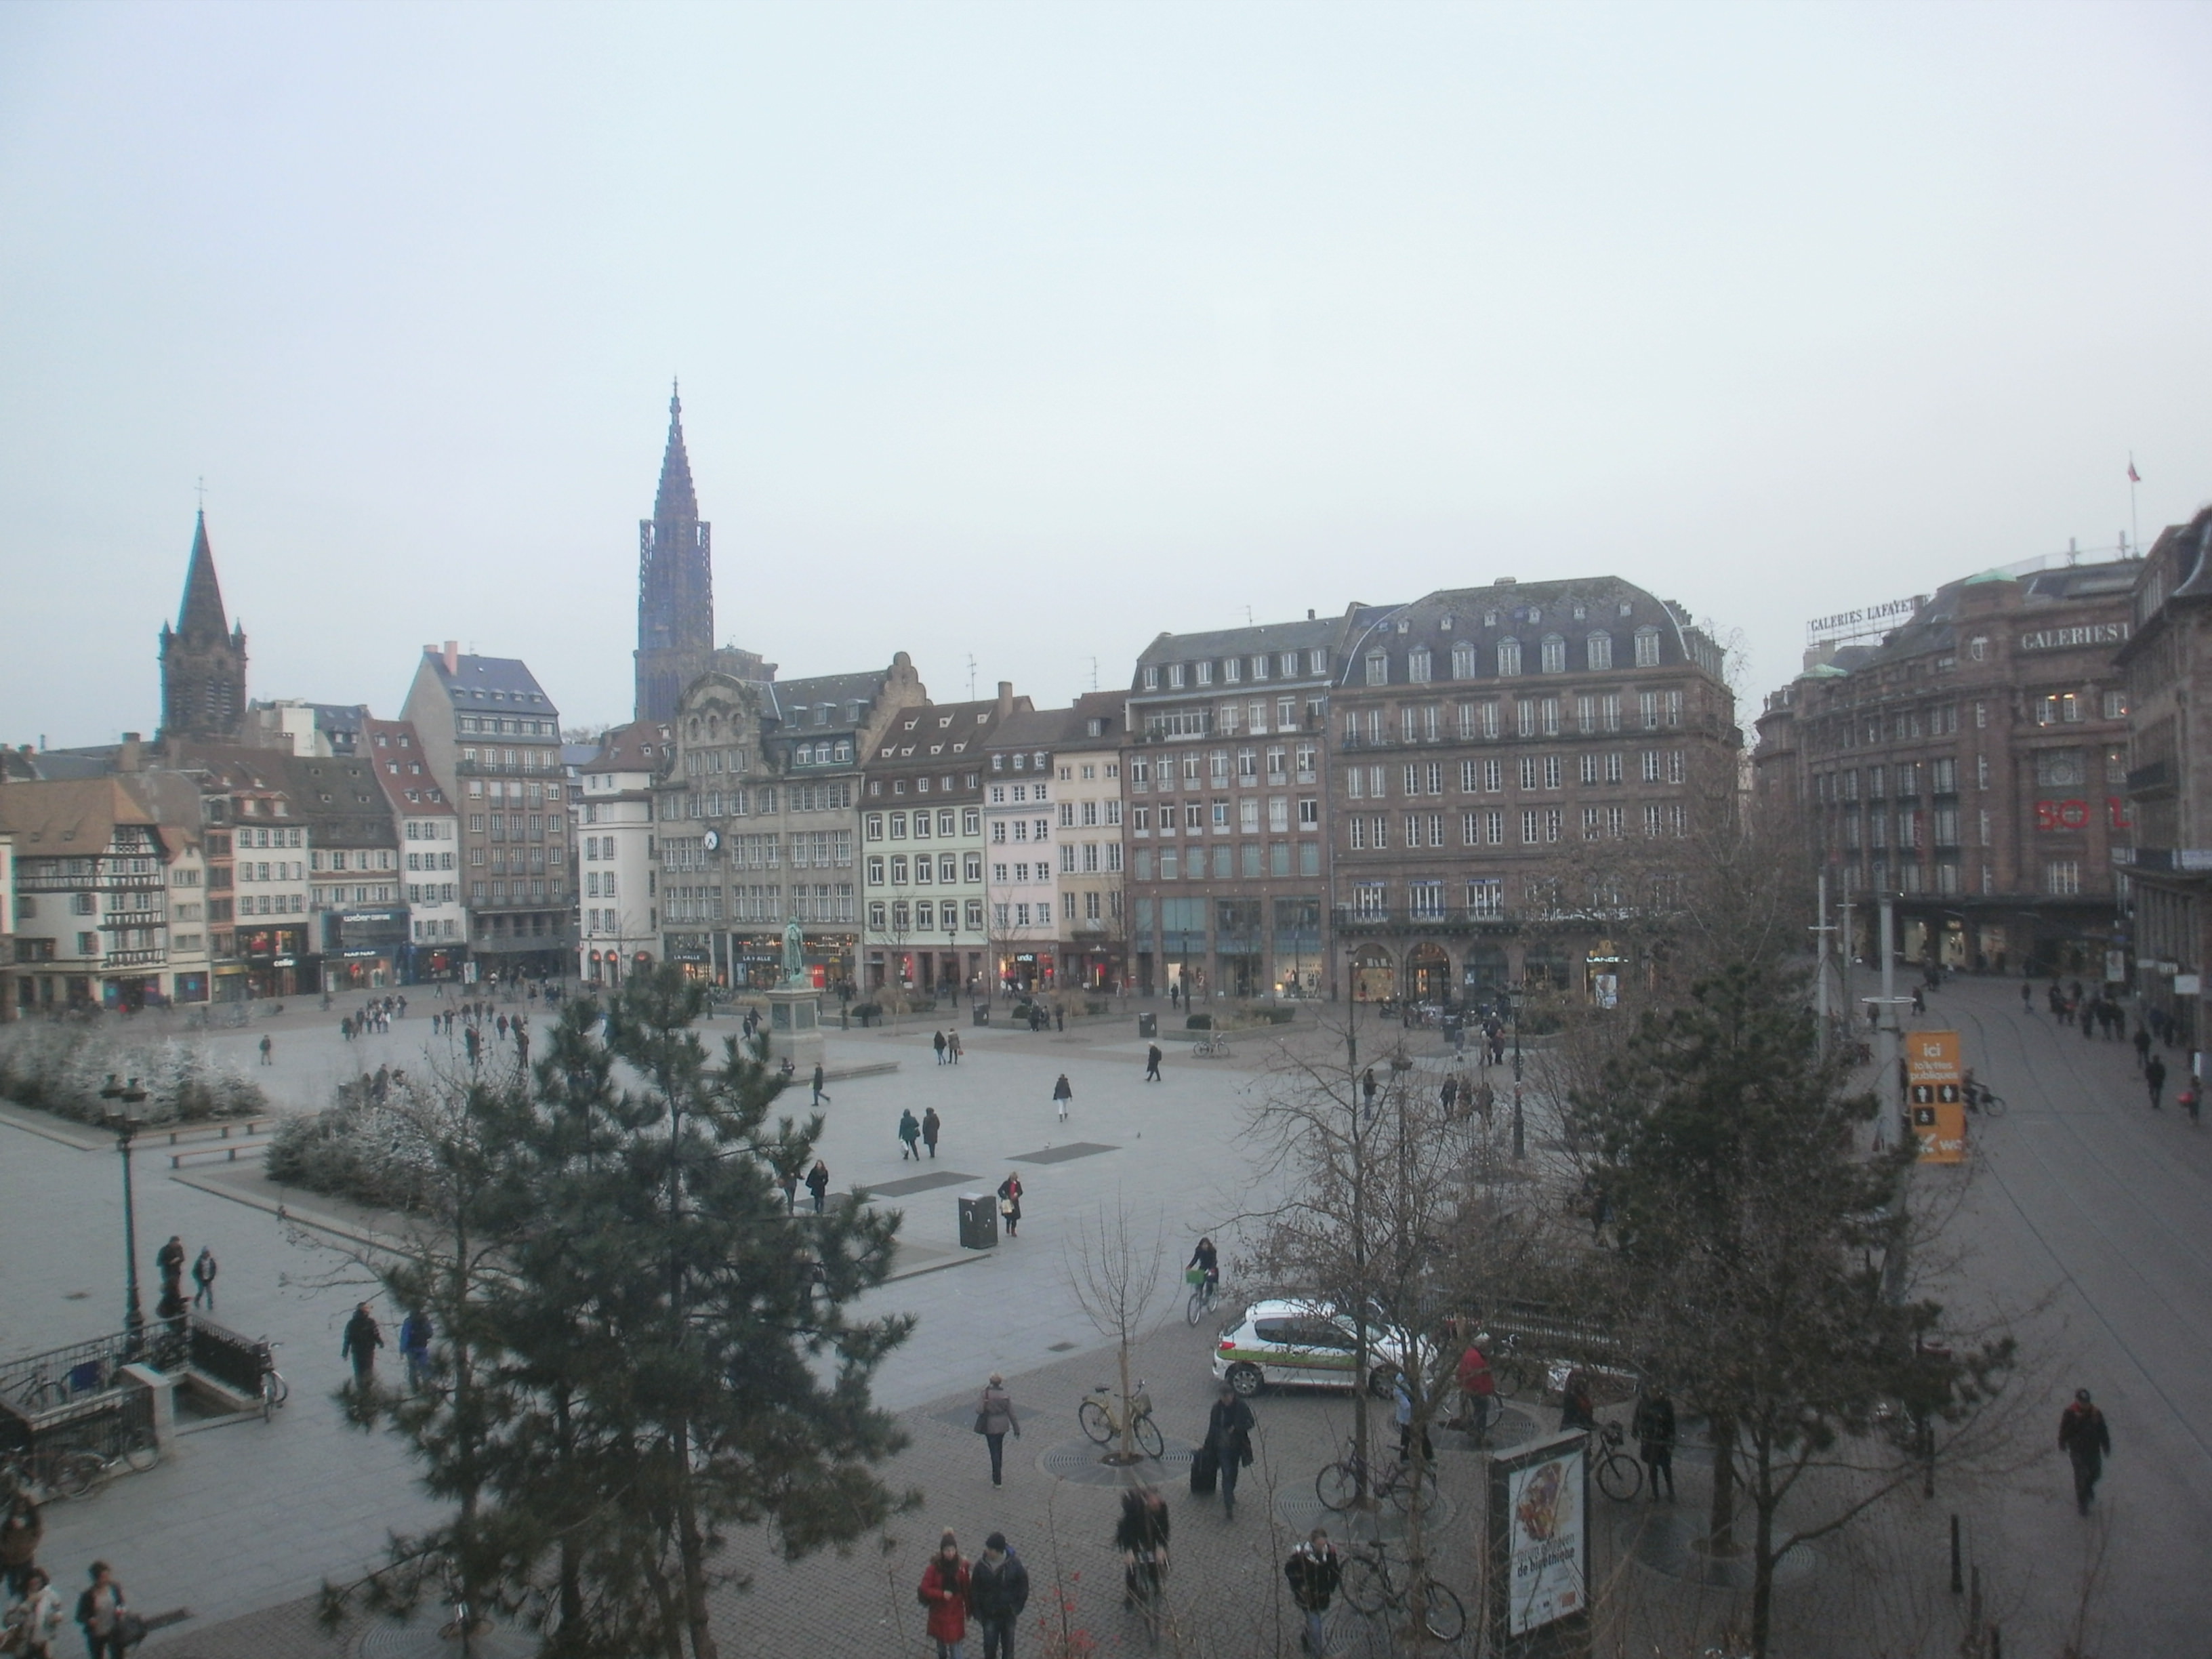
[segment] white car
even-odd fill
[[[1318,1304],[1278,1299],[1256,1302],[1218,1339],[1212,1362],[1213,1375],[1248,1398],[1267,1387],[1350,1388],[1353,1386],[1358,1344],[1353,1321]],[[1404,1349],[1401,1334],[1371,1323],[1367,1331],[1369,1386],[1376,1395],[1387,1398],[1392,1395]]]

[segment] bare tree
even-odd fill
[[[1124,1466],[1136,1463],[1130,1355],[1132,1346],[1145,1333],[1148,1315],[1160,1291],[1166,1255],[1164,1237],[1156,1220],[1149,1243],[1133,1226],[1126,1204],[1118,1199],[1110,1211],[1102,1203],[1094,1217],[1079,1218],[1061,1249],[1067,1280],[1080,1309],[1099,1334],[1117,1344],[1121,1406],[1121,1439],[1115,1459]]]

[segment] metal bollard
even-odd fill
[[[1954,1595],[1963,1592],[1960,1520],[1958,1515],[1954,1513],[1950,1517],[1950,1590]]]

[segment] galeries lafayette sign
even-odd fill
[[[2023,652],[2120,644],[2128,637],[2129,629],[2127,623],[2112,623],[2045,629],[2021,635],[2018,648]]]

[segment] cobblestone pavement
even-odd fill
[[[2032,1308],[2021,1329],[2054,1391],[2038,1443],[2076,1381],[2095,1389],[2112,1415],[2117,1449],[2091,1522],[2073,1515],[2063,1458],[2030,1444],[2025,1472],[1889,1505],[1877,1524],[1824,1544],[1784,1583],[1778,1607],[1789,1653],[1858,1655],[1864,1619],[1923,1633],[1893,1652],[1955,1651],[1960,1605],[1948,1594],[1948,1517],[1960,1511],[1969,1558],[2013,1654],[2057,1655],[2095,1544],[2105,1545],[2088,1624],[2091,1653],[2198,1654],[2212,1591],[2197,1565],[2212,1522],[2212,1132],[2147,1107],[2130,1049],[2020,1012],[2016,982],[1964,980],[1933,998],[1926,1025],[1956,1024],[1980,1075],[2012,1101],[2005,1119],[1976,1125],[1957,1235],[1967,1251],[1954,1302]],[[1044,1589],[1059,1567],[1083,1626],[1113,1652],[1126,1636],[1109,1553],[1110,1492],[1043,1474],[1066,1467],[1076,1401],[1113,1368],[1067,1294],[1060,1249],[1076,1219],[1117,1200],[1164,1234],[1172,1260],[1244,1202],[1240,1108],[1262,1079],[1267,1043],[1247,1038],[1231,1061],[1200,1061],[1167,1042],[1167,1083],[1146,1086],[1133,1020],[1042,1034],[966,1027],[967,1064],[937,1067],[927,1018],[901,1032],[832,1033],[833,1054],[902,1060],[899,1073],[835,1085],[823,1149],[838,1187],[913,1178],[891,1132],[901,1106],[936,1104],[947,1124],[938,1168],[975,1175],[979,1190],[1018,1166],[1029,1192],[1021,1235],[978,1259],[883,1287],[874,1304],[918,1315],[916,1335],[885,1369],[879,1397],[908,1416],[915,1442],[891,1474],[927,1494],[886,1559],[871,1545],[787,1567],[740,1539],[731,1556],[756,1582],[717,1598],[726,1651],[924,1652],[912,1586],[939,1524],[972,1547],[994,1526],[1009,1532]],[[222,1320],[283,1338],[295,1403],[279,1421],[194,1434],[162,1468],[52,1511],[46,1559],[70,1578],[94,1553],[117,1560],[142,1607],[193,1607],[198,1617],[149,1641],[149,1656],[255,1656],[398,1653],[392,1631],[317,1637],[303,1596],[373,1559],[386,1531],[422,1514],[397,1446],[346,1430],[327,1397],[340,1380],[337,1334],[355,1293],[312,1282],[331,1261],[285,1241],[268,1215],[164,1179],[141,1155],[139,1212],[146,1255],[173,1230],[222,1255]],[[1311,1475],[1347,1430],[1346,1399],[1267,1397],[1260,1402],[1264,1454],[1235,1526],[1193,1509],[1175,1468],[1177,1562],[1172,1600],[1186,1651],[1271,1654],[1296,1647],[1277,1562],[1309,1516]],[[0,1127],[0,1304],[54,1343],[113,1328],[119,1297],[120,1194],[113,1152],[80,1151]],[[1642,1611],[1617,1639],[1671,1640],[1717,1627],[1735,1601],[1630,1564],[1677,1548],[1706,1486],[1704,1468],[1689,1456],[1676,1510],[1600,1509],[1599,1587]],[[1143,1360],[1171,1442],[1194,1438],[1208,1395],[1205,1334],[1173,1327],[1148,1341]],[[1030,1431],[996,1493],[969,1423],[974,1387],[994,1368],[1011,1376]],[[1446,1449],[1448,1581],[1472,1589],[1474,1455]],[[960,1182],[898,1199],[918,1246],[951,1251]],[[311,1082],[344,1045],[285,1016],[276,1049]],[[1063,1070],[1076,1088],[1072,1122],[1054,1120],[1049,1087]],[[1107,1149],[1039,1164],[1024,1157],[1073,1143]],[[1362,1648],[1375,1632],[1340,1620],[1344,1650]],[[1285,1502],[1257,1501],[1271,1478]],[[1638,1550],[1632,1522],[1656,1528]]]

